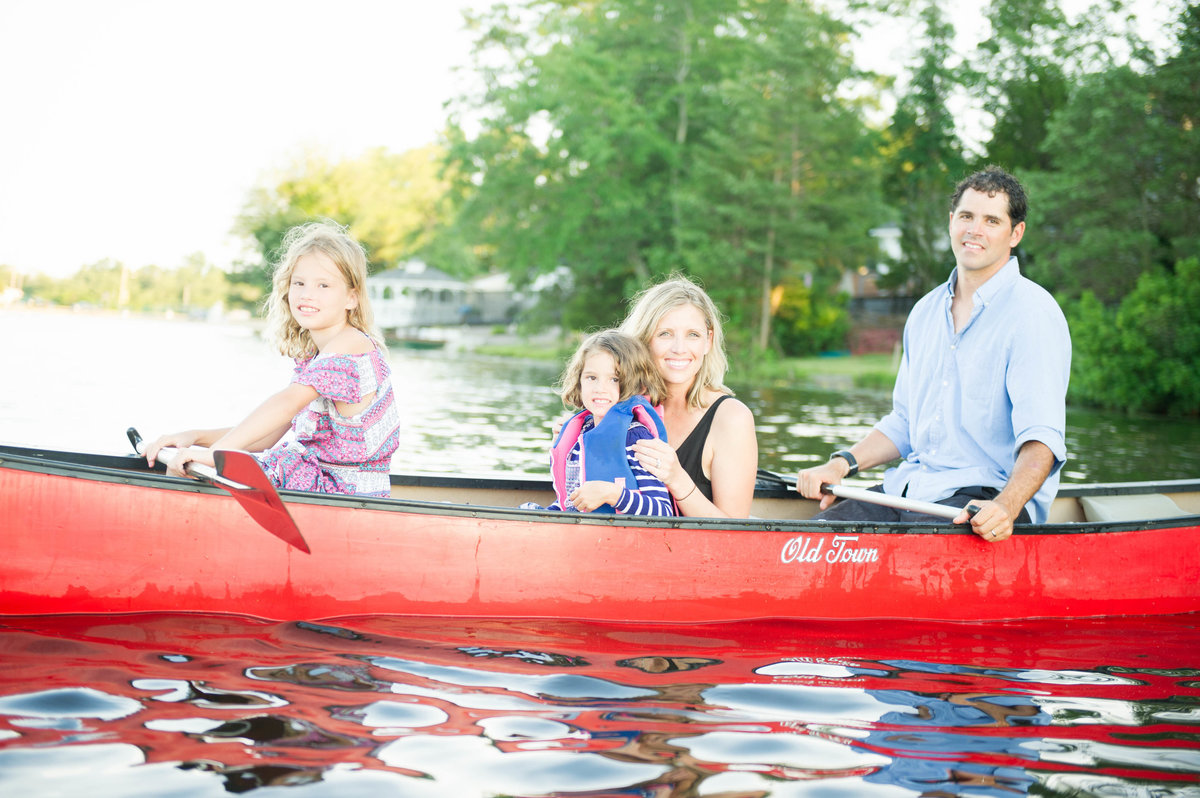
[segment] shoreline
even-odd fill
[[[473,355],[539,362],[565,362],[577,344],[580,334],[550,328],[534,333],[520,332],[511,326],[501,329],[494,325],[463,325],[422,328],[417,336],[401,337],[385,332],[388,349],[434,356],[440,353]],[[801,382],[822,390],[845,391],[890,391],[894,382],[899,357],[894,353],[889,355],[865,354],[845,354],[799,358],[767,357],[754,360],[745,357],[738,371],[739,383],[757,382],[777,384]],[[177,313],[172,311],[141,311],[12,303],[0,306],[0,312],[22,313],[115,319],[132,319],[183,324],[240,327],[260,333],[266,324],[264,319],[244,309],[202,315]]]

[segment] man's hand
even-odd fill
[[[849,465],[846,460],[839,457],[821,465],[802,470],[798,474],[796,484],[796,490],[807,499],[820,499],[820,510],[825,510],[832,504],[836,497],[831,494],[822,494],[821,489],[822,484],[839,484],[849,471]]]
[[[1011,513],[1001,501],[987,501],[977,500],[970,503],[953,519],[953,523],[958,524],[970,523],[974,532],[987,542],[996,543],[1012,536],[1015,515]],[[972,506],[979,509],[972,517],[969,510]]]

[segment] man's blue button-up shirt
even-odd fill
[[[1027,506],[1033,523],[1045,523],[1058,486],[1061,467],[1065,460],[1065,398],[1070,369],[1071,347],[1068,326],[1059,306],[1047,291],[1021,275],[1016,257],[1012,257],[1005,266],[975,292],[972,316],[961,331],[955,332],[951,308],[956,282],[956,269],[946,283],[920,299],[908,317],[903,336],[904,353],[895,384],[892,411],[875,426],[896,445],[904,461],[884,474],[885,492],[931,502],[947,497],[960,488],[977,485],[1003,488],[1012,472],[1019,449],[1025,442],[1037,440],[1049,447],[1056,459],[1052,472]]]

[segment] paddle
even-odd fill
[[[312,553],[308,545],[274,487],[252,455],[246,452],[233,450],[218,450],[213,453],[216,469],[204,464],[189,462],[184,469],[190,476],[228,491],[260,526],[305,553]],[[142,438],[134,427],[127,429],[127,435],[136,452],[142,455],[144,448]],[[169,464],[179,450],[164,447],[156,456],[157,461]]]
[[[893,496],[876,491],[842,485],[822,484],[822,493],[831,494],[838,497],[856,499],[897,509],[918,512],[948,519],[952,519],[958,516],[962,509],[946,505]],[[773,490],[794,490],[794,484],[774,473],[760,468],[757,473],[756,487],[760,489]],[[974,516],[980,509],[977,505],[969,504],[967,509],[970,516]]]
[[[822,493],[831,494],[840,498],[854,499],[899,509],[931,515],[948,519],[954,519],[962,512],[962,508],[890,495],[881,492],[841,485],[822,484],[821,489]],[[966,508],[970,517],[981,510],[978,506],[970,504]]]

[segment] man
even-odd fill
[[[865,521],[932,520],[928,517],[851,499],[831,506],[834,497],[820,494],[821,483],[835,484],[859,471],[904,458],[884,474],[883,493],[960,507],[972,504],[980,509],[972,518],[965,508],[953,523],[971,523],[974,532],[991,543],[1009,538],[1015,522],[1045,523],[1065,458],[1065,397],[1070,367],[1071,345],[1066,320],[1051,294],[1021,275],[1017,258],[1010,255],[1025,233],[1026,196],[1017,180],[999,168],[989,167],[960,182],[952,196],[948,231],[956,265],[947,282],[923,297],[913,309],[904,327],[904,352],[893,395],[893,408],[865,438],[846,451],[834,453],[827,463],[799,472],[796,489],[808,498],[821,498],[820,519]]]

